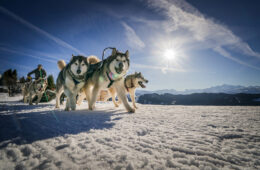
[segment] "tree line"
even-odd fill
[[[18,93],[21,93],[23,85],[28,82],[27,78],[25,78],[25,76],[20,77],[22,78],[18,78],[18,74],[16,69],[9,69],[5,71],[4,71],[2,75],[0,77],[0,86],[3,86],[0,88],[0,92],[5,92],[9,94],[9,96],[12,96]],[[48,85],[46,89],[47,91],[47,89],[51,90],[55,90],[56,86],[54,82],[54,78],[53,75],[50,75],[47,77]],[[2,87],[5,86],[6,88]]]

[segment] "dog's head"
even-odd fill
[[[144,77],[141,72],[137,73],[136,71],[134,75],[135,79],[135,86],[138,87],[146,88],[146,85],[145,87],[144,83],[148,83],[148,80],[144,78]]]
[[[47,79],[39,79],[35,81],[36,85],[35,83],[36,89],[38,89],[38,91],[45,91],[45,90],[47,87],[48,83]]]
[[[130,62],[129,58],[129,54],[128,50],[124,53],[122,53],[118,51],[115,49],[113,49],[112,54],[108,59],[109,67],[110,70],[113,74],[117,78],[123,77],[125,75],[129,68]]]
[[[69,64],[71,72],[76,76],[80,76],[84,75],[87,71],[88,67],[88,63],[86,57],[80,55],[76,56],[73,56],[73,54],[71,60]]]

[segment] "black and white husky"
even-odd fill
[[[88,65],[87,58],[83,56],[72,56],[70,62],[66,65],[64,61],[60,60],[59,62],[58,60],[58,65],[61,70],[58,76],[56,83],[56,108],[60,108],[60,97],[63,91],[67,97],[67,100],[65,110],[67,111],[76,109],[76,97],[81,88],[84,86],[85,82],[86,74],[88,69]],[[61,64],[60,66],[60,63],[64,63],[63,65]]]
[[[129,68],[130,63],[129,56],[129,52],[122,53],[118,51],[114,48],[112,52],[112,55],[110,56],[102,62],[102,65],[94,69],[89,69],[85,86],[83,88],[84,92],[85,90],[86,97],[88,101],[90,111],[91,110],[93,110],[95,106],[95,103],[100,92],[100,90],[105,89],[112,87],[114,87],[119,97],[123,103],[125,107],[128,112],[135,112],[135,109],[130,106],[127,100],[125,92],[124,79],[123,77],[125,76]],[[92,64],[91,67],[95,67],[95,65],[100,65],[100,63],[98,63],[93,66]]]
[[[39,103],[41,99],[43,94],[44,94],[45,90],[47,87],[48,83],[46,79],[45,79],[39,78],[41,79],[36,80],[33,82],[31,82],[25,83],[23,89],[22,87],[22,91],[24,103],[27,103],[29,98],[29,105],[33,105],[32,104],[33,99],[36,95],[37,97],[36,105],[37,104]]]

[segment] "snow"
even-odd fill
[[[181,169],[260,169],[260,107],[220,106],[197,106],[137,105],[139,109],[133,114],[128,114],[123,107],[115,108],[111,102],[103,102],[97,103],[95,111],[88,111],[86,101],[76,111],[66,112],[62,109],[54,109],[54,102],[30,106],[20,103],[21,96],[9,98],[1,94],[0,109],[0,169],[116,169]]]

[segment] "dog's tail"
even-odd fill
[[[57,63],[58,66],[61,71],[66,65],[65,61],[63,60],[59,60]]]
[[[95,64],[101,61],[99,58],[93,55],[87,57],[87,62],[90,64]]]

